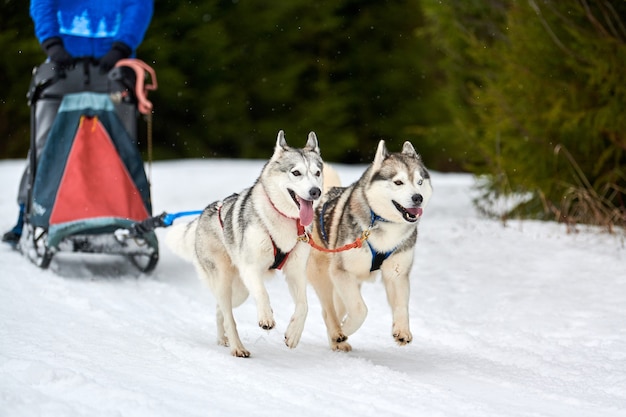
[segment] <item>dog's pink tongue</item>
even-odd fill
[[[299,211],[300,222],[303,226],[307,226],[311,224],[313,219],[313,202],[298,198],[300,206],[300,213]]]
[[[421,216],[423,211],[422,208],[418,207],[416,208],[407,208],[406,211],[412,215],[415,216]]]

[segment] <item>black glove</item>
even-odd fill
[[[100,72],[105,73],[112,69],[119,60],[126,58],[130,56],[132,52],[131,48],[127,45],[121,42],[114,42],[110,50],[100,59],[99,64]]]
[[[42,47],[47,56],[51,59],[50,60],[56,63],[61,67],[69,67],[73,62],[73,58],[68,52],[65,48],[62,39],[58,37],[53,37],[46,40],[42,43]]]

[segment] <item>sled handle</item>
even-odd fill
[[[137,59],[122,59],[116,63],[115,67],[125,66],[131,68],[136,73],[136,81],[135,92],[138,102],[138,108],[141,113],[145,115],[150,114],[153,108],[152,102],[147,99],[148,91],[157,89],[157,78],[154,69],[141,60]],[[146,71],[149,75],[152,83],[145,83],[146,76]]]

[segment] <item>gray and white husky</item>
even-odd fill
[[[359,329],[367,316],[367,308],[361,294],[362,282],[374,279],[380,270],[393,316],[392,335],[399,346],[412,342],[412,335],[410,331],[408,306],[410,285],[409,276],[413,261],[419,221],[432,193],[430,176],[420,157],[409,141],[405,142],[401,153],[389,153],[384,142],[380,141],[373,162],[356,182],[349,186],[329,188],[332,178],[338,178],[334,169],[325,167],[324,195],[317,206],[312,238],[314,242],[328,250],[342,250],[335,252],[312,250],[308,263],[308,278],[320,300],[330,346],[334,350],[348,351],[352,349],[346,338]]]
[[[217,336],[218,344],[230,347],[232,355],[247,358],[250,354],[241,342],[233,315],[233,308],[242,304],[251,292],[256,302],[259,327],[269,330],[275,326],[273,313],[263,280],[282,267],[295,306],[295,310],[285,333],[285,344],[294,349],[300,340],[308,310],[306,291],[306,265],[311,247],[304,241],[314,215],[313,202],[320,197],[323,180],[323,164],[315,133],[310,132],[305,148],[291,148],[286,142],[283,131],[279,131],[273,155],[266,164],[257,180],[251,187],[209,205],[198,218],[187,224],[175,225],[168,234],[167,241],[174,252],[193,262],[200,277],[207,283],[216,298],[217,306]]]

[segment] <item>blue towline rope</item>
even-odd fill
[[[163,225],[167,227],[172,225],[175,219],[186,216],[197,215],[201,214],[204,210],[197,210],[193,211],[186,211],[175,213],[163,213],[163,219],[162,217]]]
[[[125,230],[127,230],[126,234],[121,234],[124,238],[133,237],[141,237],[147,233],[152,232],[159,227],[168,227],[172,225],[175,219],[185,216],[196,215],[200,215],[204,210],[197,210],[195,211],[186,211],[175,213],[168,213],[164,212],[157,216],[154,216],[142,221],[134,223]]]

